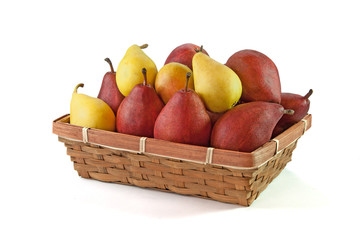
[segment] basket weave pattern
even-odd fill
[[[106,182],[110,182],[133,185],[149,188],[212,199],[218,201],[248,206],[253,202],[275,177],[279,175],[282,170],[291,159],[293,150],[296,148],[297,140],[276,154],[270,159],[263,164],[257,167],[247,168],[236,168],[178,160],[169,158],[129,152],[101,146],[95,144],[76,141],[59,136],[59,141],[64,143],[67,148],[67,152],[74,164],[74,168],[82,178],[87,178],[94,179]]]

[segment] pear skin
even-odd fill
[[[107,103],[112,109],[115,115],[116,113],[118,108],[124,97],[118,89],[116,82],[116,73],[115,73],[110,59],[106,58],[105,60],[110,66],[111,71],[106,73],[103,78],[102,84],[100,90],[98,94],[98,98],[101,99]]]
[[[241,97],[242,89],[242,85],[240,79],[232,69],[214,60],[207,55],[199,52],[194,55],[193,62],[194,85],[196,93],[199,95],[204,102],[207,109],[213,112],[218,112],[216,113],[224,112],[235,106]]]
[[[166,105],[169,100],[176,92],[184,87],[186,79],[184,77],[188,72],[192,73],[191,69],[184,65],[180,63],[175,62],[171,62],[162,67],[159,71],[156,77],[155,82],[155,89],[156,91]],[[194,84],[193,77],[191,76],[188,84],[188,88],[194,89]]]
[[[153,87],[147,84],[146,70],[145,68],[142,70],[143,74],[143,80],[144,82],[135,86],[127,97],[123,100],[118,109],[116,120],[116,128],[118,132],[133,135],[145,137],[153,137],[154,127],[155,122],[158,116],[164,105],[160,98],[156,93]]]
[[[200,49],[200,47],[194,44],[190,43],[186,43],[177,47],[171,52],[166,60],[164,65],[165,65],[172,62],[177,62],[185,65],[191,69],[192,71],[192,64],[193,56],[198,52],[196,51]],[[203,50],[202,48],[202,52],[207,55],[209,55],[204,48]]]
[[[89,128],[93,128],[111,131],[115,131],[115,115],[113,111],[108,104],[107,104],[101,99],[88,96],[88,95],[77,93],[77,89],[84,86],[84,84],[80,83],[75,88],[73,92],[71,101],[70,106],[70,124]]]
[[[264,54],[260,52],[254,50],[250,50],[242,50],[235,53],[229,58],[225,65],[232,69],[240,78],[242,82],[243,88],[243,92],[241,98],[241,100],[245,102],[260,101],[274,102],[279,104],[281,100],[281,86],[279,74],[278,70],[276,66],[272,60]]]
[[[280,119],[275,128],[273,132],[273,137],[275,137],[296,123],[300,121],[306,116],[309,110],[310,106],[310,102],[309,97],[312,95],[313,91],[311,88],[308,93],[304,96],[302,96],[298,94],[290,93],[282,93],[281,96],[281,104],[284,108],[289,109],[293,109],[295,114],[291,115],[285,115]]]
[[[211,145],[212,147],[236,151],[247,152],[251,152],[255,150],[271,139],[272,133],[275,126],[285,112],[290,112],[289,110],[285,110],[280,104],[258,101],[254,102],[246,103],[238,105],[224,114],[215,124],[212,131],[211,140]]]
[[[133,45],[128,48],[123,58],[120,62],[117,69],[116,76],[116,82],[119,89],[122,94],[126,96],[130,93],[134,86],[143,82],[143,76],[141,72],[142,68],[146,68],[147,72],[148,84],[154,87],[154,83],[157,72],[157,68],[154,62],[141,50],[145,48],[149,45],[145,44],[141,46]]]
[[[211,133],[211,120],[207,113],[204,105],[201,99],[192,89],[188,89],[186,84],[185,88],[176,92],[162,110],[156,120],[154,128],[154,138],[179,143],[204,146],[208,147]],[[190,78],[190,73],[188,73],[186,77]]]

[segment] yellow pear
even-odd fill
[[[84,86],[84,84],[80,83],[75,88],[73,92],[71,101],[70,106],[70,124],[81,126],[83,127],[101,129],[111,131],[115,131],[115,115],[113,111],[108,104],[107,104],[101,99],[88,96],[88,95],[77,93],[77,89]]]
[[[128,48],[123,58],[120,62],[117,69],[116,76],[116,82],[118,87],[120,91],[124,96],[128,95],[135,85],[142,83],[144,79],[143,78],[142,69],[145,68],[147,69],[147,79],[149,84],[154,88],[154,83],[157,72],[157,68],[154,62],[141,50],[145,48],[149,45],[145,44],[141,46],[133,45]]]
[[[228,67],[214,60],[200,51],[194,55],[192,65],[193,63],[194,84],[195,90],[205,103],[207,109],[213,112],[223,112],[235,106],[241,97],[242,87],[240,79],[235,72]]]

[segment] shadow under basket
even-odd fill
[[[151,138],[141,137],[101,130],[85,128],[69,124],[70,118],[68,114],[53,121],[53,133],[59,136],[59,141],[65,144],[67,152],[74,164],[74,168],[81,177],[103,181],[156,189],[186,195],[196,196],[228,203],[249,206],[282,170],[291,159],[293,151],[296,147],[298,139],[311,127],[312,116],[309,114],[300,121],[267,143],[250,153],[239,152],[170,142]]]

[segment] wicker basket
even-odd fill
[[[140,137],[101,130],[85,128],[69,124],[69,115],[63,116],[53,121],[53,133],[59,135],[59,141],[64,143],[67,148],[67,152],[74,164],[75,169],[81,177],[94,179],[102,181],[133,185],[206,198],[245,206],[249,206],[269,184],[282,170],[291,159],[292,153],[296,146],[298,140],[311,126],[311,115],[309,114],[301,121],[294,125],[278,136],[251,153],[247,153],[182,144],[174,143],[151,138]]]

